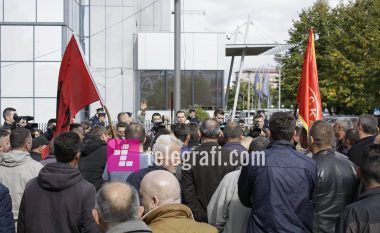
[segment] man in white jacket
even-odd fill
[[[8,187],[10,195],[12,198],[12,210],[15,220],[17,220],[19,209],[20,204],[25,187],[28,181],[38,176],[40,170],[43,166],[38,162],[34,161],[31,157],[29,152],[31,151],[32,139],[31,135],[29,130],[24,128],[17,128],[11,132],[10,139],[11,151],[2,155],[0,159],[0,182]]]

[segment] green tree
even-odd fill
[[[320,89],[322,98],[323,106],[331,112],[340,113],[357,113],[370,112],[374,107],[379,106],[380,86],[379,64],[380,60],[380,35],[379,31],[380,25],[380,9],[378,0],[359,0],[340,5],[333,9],[330,8],[326,0],[318,0],[313,6],[302,11],[298,20],[293,22],[293,26],[289,31],[290,39],[288,43],[296,45],[284,55],[276,57],[282,66],[282,74],[284,103],[290,102],[294,103],[302,70],[303,59],[306,46],[309,28],[314,27],[316,36],[315,45]]]

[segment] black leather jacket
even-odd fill
[[[356,197],[358,188],[359,180],[356,173],[356,166],[345,156],[331,149],[329,150],[323,150],[313,155],[313,159],[316,161],[317,167],[317,184],[313,195],[314,207],[314,212],[313,233],[334,233],[336,224],[339,219],[340,215],[348,204],[352,203]]]

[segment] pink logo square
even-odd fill
[[[139,141],[135,139],[110,139],[107,144],[107,172],[130,172],[136,171],[140,169],[140,152]]]

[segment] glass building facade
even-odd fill
[[[78,0],[0,0],[0,64],[1,68],[0,73],[0,85],[1,111],[7,107],[15,107],[18,111],[19,115],[29,115],[34,116],[36,122],[45,122],[49,119],[55,116],[56,108],[56,93],[58,76],[61,58],[67,42],[73,31],[80,31],[80,6]]]
[[[95,83],[104,102],[108,106],[113,120],[120,111],[138,112],[141,99],[148,99],[151,110],[165,110],[171,107],[170,96],[174,83],[174,73],[170,65],[161,66],[160,61],[164,55],[170,60],[174,53],[170,46],[155,54],[148,51],[152,46],[158,48],[155,40],[144,45],[146,50],[137,52],[137,45],[142,44],[137,35],[143,33],[171,34],[173,23],[172,2],[167,0],[4,0],[0,0],[0,105],[1,111],[8,107],[16,108],[19,115],[30,115],[35,117],[35,122],[42,123],[56,116],[56,101],[57,83],[61,58],[72,33],[77,33]],[[225,55],[217,51],[224,51],[224,44],[216,43],[216,35],[191,33],[184,36],[185,62],[182,74],[182,108],[188,108],[198,105],[207,108],[222,107],[223,77],[222,59]],[[78,115],[81,120],[90,117],[101,104],[95,103]],[[139,57],[148,62],[143,67],[137,65]],[[166,36],[162,43],[168,45],[173,43]],[[207,50],[212,50],[212,55],[207,54]]]
[[[223,95],[223,71],[202,71],[181,71],[181,108],[186,109],[194,108],[195,105],[199,105],[206,109],[213,109],[217,107],[222,107]],[[148,100],[150,110],[156,110],[169,109],[172,107],[171,94],[173,92],[174,82],[174,71],[168,70],[157,71],[151,70],[140,71],[140,100]]]

